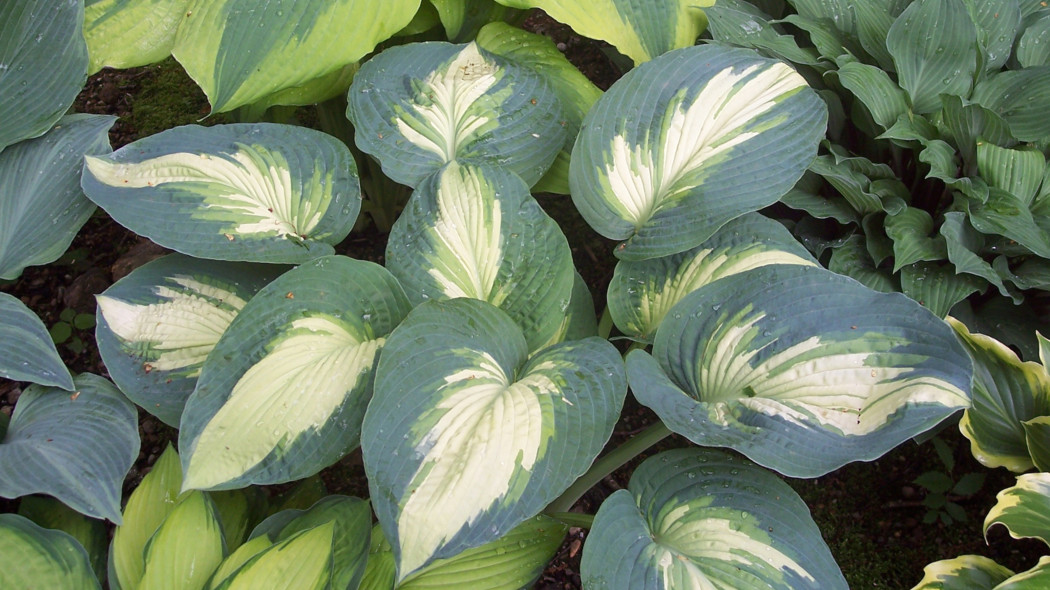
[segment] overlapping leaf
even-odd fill
[[[1002,116],[1008,125],[1013,136],[1020,141],[1041,141],[1050,135],[1050,119],[1044,116],[1050,100],[1050,66],[1045,65],[1020,70],[1004,71],[984,79],[974,87],[971,100]]]
[[[84,548],[93,571],[99,580],[104,581],[106,577],[106,558],[108,551],[108,536],[105,521],[90,518],[73,510],[55,498],[47,496],[32,495],[21,498],[18,504],[18,514],[47,529],[59,530],[69,534]]]
[[[332,544],[336,523],[331,521],[299,532],[277,543],[263,549],[242,565],[236,572],[208,588],[216,590],[248,590],[263,587],[279,590],[323,590],[329,587],[332,571]]]
[[[294,264],[334,252],[332,247],[350,232],[360,209],[360,187],[353,158],[345,145],[330,135],[302,127],[261,123],[203,127],[192,125],[175,128],[129,144],[105,158],[87,157],[82,184],[88,197],[105,209],[114,219],[139,234],[178,251],[202,258]]]
[[[409,311],[409,304],[395,278],[378,265],[335,255],[314,260],[286,273],[259,291],[242,309],[207,357],[196,387],[185,406],[180,427],[180,451],[185,473],[183,489],[230,489],[253,483],[275,483],[300,479],[318,472],[357,446],[362,416],[371,394],[375,360],[389,333]]]
[[[5,565],[0,571],[0,586],[7,588],[46,588],[58,590],[81,590],[102,588],[93,574],[85,551],[74,538],[65,532],[43,528],[24,517],[14,514],[0,514],[0,554],[4,555]]]
[[[1015,485],[1001,491],[997,494],[996,503],[985,518],[984,527],[986,533],[993,526],[998,524],[1006,527],[1014,539],[1031,538],[1038,539],[1050,546],[1050,473],[1036,473],[1024,474],[1018,477]]]
[[[95,73],[104,67],[129,68],[158,62],[170,55],[178,25],[190,15],[186,14],[191,0],[85,0],[84,34],[90,59],[88,73]]]
[[[636,260],[678,253],[699,245],[729,220],[773,203],[797,181],[815,155],[827,119],[825,104],[792,69],[780,62],[758,57],[751,51],[711,45],[677,50],[632,70],[609,89],[588,114],[572,155],[570,181],[574,203],[590,226],[609,239],[628,240],[615,250],[618,258]]]
[[[182,497],[167,515],[150,539],[144,550],[144,570],[139,587],[161,590],[202,589],[225,556],[226,551],[221,524],[213,502],[205,493],[195,490]]]
[[[878,293],[824,269],[790,265],[772,265],[723,278],[693,292],[673,308],[658,332],[652,356],[640,350],[628,354],[627,363],[631,387],[640,401],[655,410],[670,428],[703,445],[733,447],[760,464],[795,477],[819,476],[851,461],[875,459],[901,442],[930,428],[968,404],[972,365],[946,324],[903,295]]]
[[[434,560],[449,557],[497,539],[538,512],[587,469],[611,433],[627,390],[621,360],[611,344],[596,337],[555,345],[528,357],[525,339],[508,316],[486,302],[465,298],[448,301],[430,301],[418,306],[390,337],[377,370],[375,394],[367,412],[361,436],[365,466],[376,514],[394,548],[400,581]]]
[[[40,319],[18,299],[6,293],[0,293],[0,377],[17,381],[27,381],[48,386],[53,386],[72,391],[74,387],[72,377],[62,361],[46,327]]]

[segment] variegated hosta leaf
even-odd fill
[[[27,381],[72,391],[74,387],[71,374],[62,361],[46,327],[37,315],[17,298],[6,293],[0,293],[0,377],[17,381]]]
[[[953,559],[942,560],[928,564],[924,569],[924,576],[912,590],[992,590],[1004,581],[1013,575],[1012,571],[1005,567],[986,557],[978,555],[964,555]]]
[[[83,1],[78,0],[5,0],[0,6],[0,122],[0,151],[24,139],[40,136],[50,129],[68,110],[86,80],[88,59],[87,48],[82,34],[84,15]],[[0,178],[7,177],[8,173],[0,171]]]
[[[179,443],[185,477],[182,489],[231,489],[254,483],[278,483],[307,477],[329,465],[357,446],[362,416],[371,394],[375,360],[388,335],[411,308],[395,278],[379,265],[339,256],[318,258],[282,275],[258,292],[242,309],[207,357],[193,394],[188,398],[181,420]]]
[[[974,363],[973,396],[971,407],[965,411],[959,429],[970,441],[972,454],[984,465],[990,467],[1004,467],[1016,473],[1027,471],[1033,466],[1023,422],[1042,416],[1050,415],[1050,377],[1043,366],[1034,362],[1022,362],[1010,348],[991,337],[970,332],[960,321],[948,319]]]
[[[533,192],[550,192],[569,195],[568,175],[571,151],[585,115],[602,94],[601,90],[582,74],[557,48],[551,39],[545,36],[527,32],[502,22],[492,22],[478,32],[477,43],[481,48],[524,67],[530,68],[546,78],[561,103],[567,132],[565,143],[548,172],[533,187]]]
[[[0,555],[4,556],[4,567],[0,569],[0,587],[13,589],[44,588],[59,590],[84,590],[101,588],[91,569],[87,553],[74,538],[65,532],[44,528],[17,514],[0,514]]]
[[[21,142],[0,152],[0,279],[16,279],[26,266],[47,264],[59,258],[66,250],[79,230],[95,210],[94,205],[85,197],[79,184],[84,154],[102,154],[111,152],[107,132],[116,118],[108,116],[75,114],[65,117],[53,128],[41,137]],[[0,82],[0,95],[4,86]]]
[[[87,196],[131,230],[169,248],[200,258],[278,263],[297,263],[328,254],[349,232],[357,218],[361,200],[359,180],[352,155],[343,143],[328,134],[298,126],[260,123],[204,127],[193,125],[174,128],[129,144],[105,158],[87,157],[82,183]]]
[[[105,521],[90,518],[73,510],[55,498],[48,496],[33,495],[20,498],[18,505],[18,514],[45,528],[59,530],[68,533],[84,548],[93,571],[100,580],[104,580],[106,576],[106,557],[108,553],[108,535]]]
[[[286,88],[300,86],[359,60],[374,49],[377,43],[390,37],[411,21],[419,6],[421,0],[389,0],[382,2],[367,0],[307,0],[266,2],[261,4],[256,0],[192,0],[179,27],[172,53],[208,96],[213,112],[224,112],[256,101]]]
[[[997,502],[987,515],[984,522],[985,535],[993,525],[999,524],[1005,526],[1013,539],[1036,538],[1050,546],[1050,473],[1041,472],[1025,474],[1018,477],[1015,485],[997,493]]]
[[[413,303],[417,304],[425,300],[467,297],[483,300],[503,309],[522,328],[531,351],[552,338],[558,331],[570,298],[573,284],[573,263],[568,243],[556,222],[547,215],[529,193],[528,187],[514,174],[500,168],[463,165],[454,162],[421,183],[392,229],[386,253],[387,267],[400,281]]]
[[[178,25],[185,19],[190,0],[86,0],[84,19],[84,36],[86,40],[90,61],[88,72],[94,73],[105,67],[128,68],[160,62],[170,54]]]
[[[538,350],[562,341],[577,340],[598,335],[597,318],[594,305],[593,297],[585,281],[579,273],[574,271],[573,287],[568,307],[565,311],[558,330],[549,341],[537,348]]]
[[[794,185],[816,154],[817,145],[824,133],[827,116],[825,104],[789,66],[744,49],[707,45],[674,51],[632,70],[609,89],[588,113],[572,154],[570,181],[574,203],[590,226],[609,239],[628,240],[615,250],[618,258],[636,260],[674,254],[699,245],[730,220],[773,203]]]
[[[276,590],[320,590],[337,587],[330,585],[333,553],[332,546],[336,523],[332,521],[299,532],[262,550],[248,560],[232,574],[218,583],[209,585],[210,590],[252,590],[258,588],[266,588]]]
[[[760,464],[793,477],[818,477],[851,461],[876,459],[898,444],[930,428],[968,404],[972,364],[945,323],[904,295],[879,293],[824,269],[804,266],[772,265],[729,276],[694,291],[672,309],[657,333],[652,356],[640,350],[627,355],[630,384],[639,401],[655,410],[669,428],[702,445],[732,447]]]
[[[729,588],[738,589],[844,589],[848,587],[805,504],[788,485],[769,472],[723,451],[691,448],[669,451],[645,460],[632,475],[628,490],[617,491],[601,504],[585,546],[581,570],[584,586],[595,590],[628,588],[641,590]]]
[[[637,2],[621,0],[592,0],[586,3],[575,0],[496,0],[502,4],[519,9],[539,8],[558,21],[567,24],[582,36],[609,42],[621,53],[633,59],[636,65],[645,62],[674,49],[692,46],[708,24],[702,8],[714,4],[714,0],[661,0],[646,2]]]
[[[37,385],[28,387],[18,400],[5,436],[0,441],[0,497],[12,498],[35,493],[52,495],[79,512],[95,518],[105,518],[119,524],[121,520],[120,507],[121,485],[139,451],[138,421],[134,406],[108,381],[95,375],[84,373],[74,378],[75,392]]]
[[[192,491],[179,500],[150,539],[144,551],[144,570],[139,589],[176,590],[202,588],[225,556],[226,551],[221,524],[213,502],[203,491]]]
[[[380,523],[397,556],[399,581],[431,562],[495,540],[540,511],[587,469],[610,435],[627,391],[622,362],[612,345],[598,337],[559,344],[529,356],[522,333],[505,313],[482,301],[464,298],[421,303],[390,337],[377,369],[375,393],[362,430],[362,447],[371,496]]]
[[[461,45],[433,42],[392,47],[364,63],[348,93],[347,115],[356,128],[355,140],[358,147],[376,158],[389,178],[415,188],[425,178],[451,161],[498,165],[520,176],[530,187],[541,178],[565,143],[566,132],[559,97],[540,74],[480,49],[476,43]]]
[[[233,319],[256,292],[283,271],[284,267],[203,260],[173,253],[138,268],[96,297],[98,303],[96,333],[100,353],[113,380],[130,399],[167,424],[177,427],[186,400],[192,392],[205,359]]]
[[[660,258],[637,261],[620,261],[617,265],[608,291],[609,309],[612,319],[621,332],[643,341],[651,342],[662,320],[673,306],[689,293],[720,278],[762,266],[776,264],[817,265],[811,255],[781,224],[756,213],[750,213],[729,222],[703,244],[684,252]]]
[[[1029,420],[1022,422],[1026,436],[1026,440],[1031,458],[1037,470],[1042,471],[1050,471],[1050,416],[1040,416]]]

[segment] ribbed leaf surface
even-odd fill
[[[40,319],[18,299],[6,293],[0,293],[0,377],[17,381],[27,381],[47,386],[53,386],[72,391],[74,387],[71,375],[61,359],[46,327]]]

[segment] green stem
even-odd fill
[[[598,324],[598,336],[604,339],[608,339],[613,326],[613,321],[611,315],[608,305],[603,312]]]
[[[548,505],[544,512],[548,514],[566,512],[591,488],[604,478],[626,463],[671,434],[671,432],[662,421],[658,421],[593,463],[591,467],[560,496]]]
[[[559,521],[571,527],[576,527],[589,529],[593,526],[594,515],[582,513],[566,512],[558,512],[556,513],[546,513],[546,516]]]

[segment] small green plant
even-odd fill
[[[55,345],[63,345],[74,353],[79,354],[84,351],[86,345],[82,337],[81,332],[93,329],[96,322],[94,313],[78,313],[75,309],[67,308],[60,313],[59,318],[48,331]]]
[[[931,524],[939,520],[945,525],[968,520],[965,509],[956,501],[976,494],[983,486],[986,476],[985,472],[968,473],[958,476],[955,472],[955,460],[953,450],[939,437],[934,437],[931,442],[943,467],[941,470],[930,470],[919,475],[913,482],[925,490],[923,505],[928,509],[922,520],[926,524]]]

